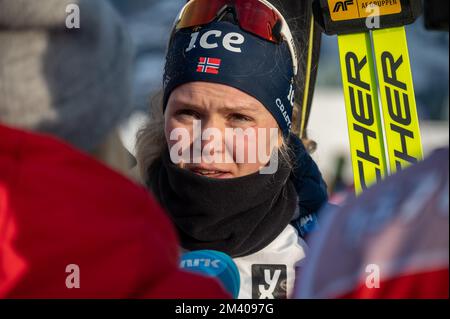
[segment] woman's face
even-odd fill
[[[169,150],[177,149],[176,154],[181,155],[179,146],[183,143],[184,160],[177,164],[179,167],[190,170],[194,173],[212,178],[235,178],[255,173],[268,163],[268,157],[276,146],[280,145],[281,141],[277,123],[268,110],[257,100],[251,96],[235,88],[221,84],[202,82],[191,82],[175,89],[170,96],[165,113],[165,134]],[[188,132],[185,136],[189,135],[188,143],[182,141],[179,131]],[[260,156],[262,150],[264,156]]]

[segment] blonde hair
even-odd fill
[[[162,154],[166,147],[166,143],[164,127],[163,100],[163,93],[161,91],[154,95],[151,99],[149,111],[149,117],[147,123],[137,132],[136,151],[137,168],[142,181],[146,181],[147,177],[147,173],[149,169],[157,160],[161,158]]]
[[[140,176],[143,182],[147,182],[147,175],[149,170],[154,163],[160,159],[166,147],[166,142],[164,126],[163,101],[163,92],[159,92],[153,96],[150,103],[149,118],[147,122],[137,133],[136,152],[137,167]],[[286,140],[283,138],[281,143],[278,147],[283,161],[292,169],[294,164],[292,160],[293,156]]]

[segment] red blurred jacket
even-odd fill
[[[8,128],[0,125],[0,298],[228,298],[220,285],[211,279],[178,271],[178,243],[173,229],[168,219],[144,188],[140,187],[96,161],[53,138]],[[80,287],[68,289],[65,281],[72,273],[65,268],[72,264],[78,265]]]

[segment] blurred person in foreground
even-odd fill
[[[157,204],[144,189],[86,154],[87,151],[118,171],[127,170],[127,160],[114,129],[129,107],[131,44],[119,18],[106,1],[96,0],[43,0],[37,1],[1,0],[0,8],[0,298],[224,298],[228,296],[215,281],[179,270],[179,250],[176,235],[168,219]],[[66,29],[67,8],[69,4],[78,4],[80,15],[80,28]]]
[[[295,297],[300,298],[448,298],[449,294],[449,148],[435,151],[428,159],[390,177],[385,181],[363,193],[359,198],[328,214],[322,221],[321,231],[312,237],[309,257],[297,280]]]

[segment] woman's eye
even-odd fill
[[[198,119],[200,118],[200,114],[197,112],[193,110],[187,109],[183,109],[181,110],[180,110],[175,113],[177,116],[188,117],[192,117],[196,119]]]
[[[254,120],[250,117],[242,114],[236,113],[234,113],[229,116],[230,121],[231,120],[236,121],[250,122]]]

